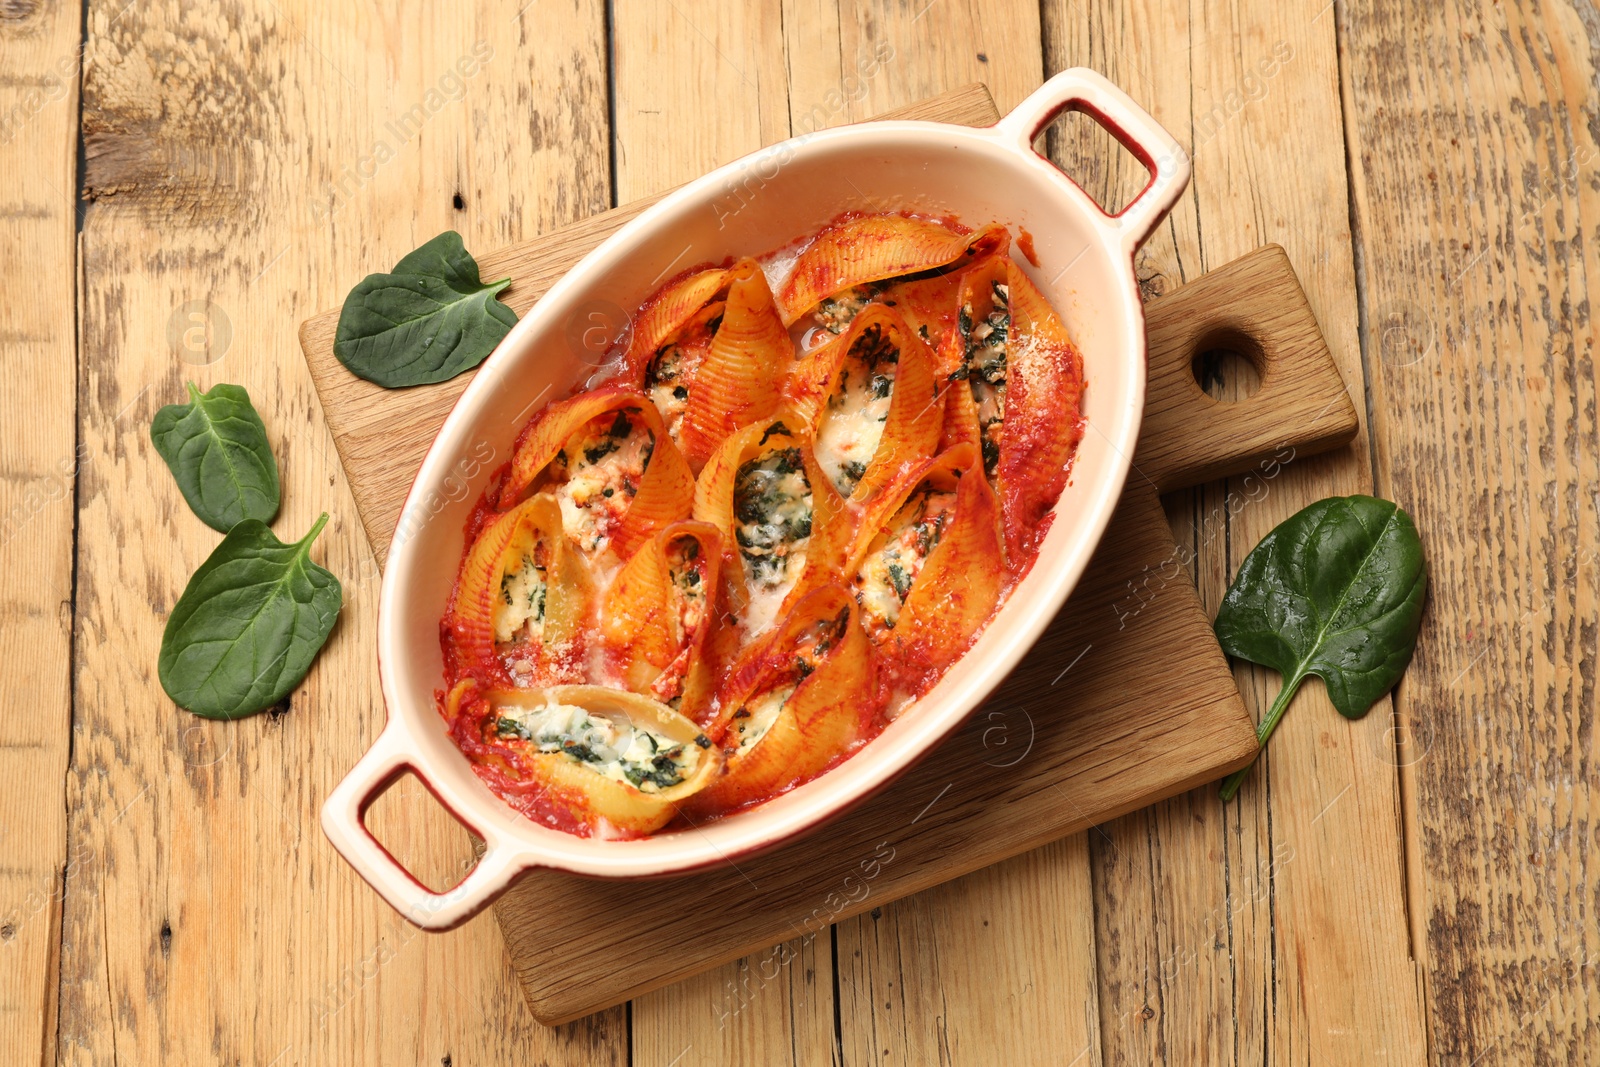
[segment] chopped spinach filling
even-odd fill
[[[857,313],[890,285],[889,281],[880,281],[857,286],[825,298],[819,303],[814,313],[815,322],[834,334],[841,334],[846,330]]]
[[[607,719],[591,716],[585,709],[567,705],[550,705],[515,716],[499,715],[494,726],[499,739],[529,742],[541,753],[557,753],[589,766],[603,776],[628,783],[643,790],[666,789],[681,783],[698,763],[698,753],[655,732],[636,725],[619,725]],[[703,749],[702,738],[697,737],[694,744]]]
[[[798,448],[783,448],[746,462],[739,469],[735,478],[734,502],[737,525],[735,535],[749,578],[753,583],[770,588],[781,584],[787,576],[789,553],[797,544],[810,536],[812,523],[811,492]]]
[[[978,411],[983,459],[986,472],[993,476],[999,460],[999,446],[1005,411],[1008,343],[1011,324],[1008,286],[994,281],[991,286],[992,308],[981,322],[974,322],[971,305],[963,305],[958,314],[958,325],[964,338],[965,354],[963,366],[951,376],[952,380],[963,379],[968,380]]]

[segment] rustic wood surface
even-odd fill
[[[1594,329],[1600,34],[1590,3],[1364,4],[1303,0],[813,3],[808,0],[392,3],[377,9],[294,0],[0,0],[0,267],[8,286],[0,333],[5,369],[5,723],[0,728],[0,1036],[6,1060],[25,1063],[1145,1063],[1585,1063],[1600,1057],[1594,727],[1600,577]],[[1291,466],[1264,494],[1238,477],[1166,497],[1167,518],[1208,609],[1260,534],[1311,498],[1375,487],[1413,511],[1430,555],[1434,588],[1416,662],[1392,701],[1348,724],[1308,685],[1236,803],[1204,788],[836,926],[800,948],[769,987],[758,956],[554,1031],[532,1021],[492,920],[437,938],[414,933],[353,878],[317,832],[316,806],[382,723],[371,649],[377,572],[295,339],[295,323],[337,302],[358,277],[451,225],[475,248],[498,248],[668,187],[790,131],[864,117],[978,80],[1009,108],[1051,71],[1081,63],[1118,81],[1192,150],[1196,181],[1138,265],[1152,295],[1271,241],[1285,246],[1365,421],[1355,448]],[[232,725],[200,722],[172,709],[153,677],[161,623],[187,576],[219,538],[189,515],[148,441],[148,420],[188,379],[245,384],[261,409],[286,476],[281,535],[334,513],[318,553],[346,581],[346,612],[309,681],[277,713]],[[414,787],[395,787],[373,812],[376,832],[438,882],[471,860],[470,842]],[[1127,198],[1135,168],[1090,128],[1064,120],[1050,150],[1103,202]],[[726,1027],[703,1011],[732,984],[765,990]],[[1245,702],[1263,709],[1278,679],[1240,667]]]

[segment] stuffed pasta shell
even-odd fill
[[[1048,528],[1048,515],[1065,486],[1069,464],[1082,433],[1081,402],[1083,387],[1082,359],[1060,319],[1024,271],[1008,257],[998,257],[972,270],[963,279],[958,316],[962,360],[952,376],[967,387],[953,392],[947,442],[971,441],[980,448],[985,472],[995,485],[1002,503],[1007,551],[1014,564],[1025,567]]]
[[[943,221],[898,214],[846,215],[822,230],[802,252],[778,293],[778,302],[786,325],[795,323],[810,312],[820,327],[834,334],[843,333],[858,312],[882,293],[894,279],[928,272],[958,269],[989,250],[1006,233],[1002,227],[993,226],[971,233]]]
[[[459,573],[451,607],[443,625],[445,646],[458,670],[483,680],[515,685],[546,685],[581,680],[593,586],[588,567],[565,533],[560,508],[552,494],[540,494],[505,513],[493,517],[470,546]]]
[[[822,773],[869,733],[876,711],[874,663],[865,630],[859,625],[857,604],[841,585],[823,585],[800,600],[768,641],[751,648],[731,672],[719,696],[720,712],[706,732],[726,756],[726,772],[709,784],[695,806],[727,810],[771,796]]]
[[[909,466],[933,455],[943,427],[944,406],[934,353],[894,309],[874,303],[861,312],[842,336],[799,362],[791,388],[793,403],[812,433],[817,460],[839,494],[854,503],[865,500]]]
[[[882,653],[887,682],[906,696],[920,692],[943,667],[964,653],[997,606],[1007,579],[999,503],[980,466],[974,447],[963,444],[917,466],[885,491],[861,525],[848,567],[864,627]]]
[[[601,686],[577,685],[528,690],[481,689],[474,680],[463,681],[449,694],[447,713],[458,737],[467,737],[485,755],[484,766],[513,784],[514,794],[526,809],[591,836],[645,836],[667,824],[681,806],[719,776],[722,755],[695,724],[663,704],[637,694]]]
[[[567,534],[587,558],[594,558],[610,550],[617,559],[625,559],[668,524],[688,517],[693,495],[694,475],[665,431],[658,410],[642,395],[621,387],[601,388],[552,405],[536,416],[522,437],[498,494],[502,507],[520,501],[533,492],[549,492],[558,503]]]
[[[599,608],[599,633],[606,674],[631,691],[652,697],[695,720],[709,699],[712,681],[705,651],[707,635],[715,622],[722,553],[720,531],[705,522],[682,521],[665,528],[634,554],[613,580]]]
[[[798,599],[817,586],[841,576],[852,533],[844,501],[816,461],[808,435],[790,425],[799,420],[782,414],[778,418],[750,426],[730,436],[703,470],[696,487],[693,516],[720,531],[724,555],[722,570],[727,612],[738,632],[734,645],[740,645],[768,630]]]

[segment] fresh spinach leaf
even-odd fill
[[[175,702],[200,717],[236,720],[281,702],[301,681],[332,630],[342,602],[340,584],[333,574],[309,560],[310,548],[329,518],[325,512],[302,540],[283,545],[262,522],[248,518],[234,527],[195,573],[171,613],[164,631],[157,670],[163,688]]]
[[[1359,718],[1397,682],[1411,660],[1420,626],[1428,577],[1418,534],[1410,517],[1393,503],[1364,495],[1318,501],[1281,523],[1246,557],[1220,608],[1214,627],[1225,653],[1276,669],[1284,676],[1284,687],[1258,728],[1258,742],[1265,744],[1306,675],[1321,676],[1333,705],[1346,717]],[[1231,799],[1248,772],[1248,767],[1229,777],[1222,787],[1223,800]]]
[[[224,534],[241,521],[250,517],[267,523],[276,514],[280,501],[279,473],[264,427],[244,387],[222,383],[202,394],[192,382],[187,384],[191,402],[165,406],[158,411],[150,427],[153,444],[172,472],[183,495],[197,517]]]
[[[495,297],[511,283],[509,278],[482,284],[477,263],[464,248],[459,233],[446,231],[405,256],[390,273],[369,275],[352,290],[344,302],[334,342],[334,354],[353,373],[388,389],[445,381],[482,363],[518,320],[515,313]]]

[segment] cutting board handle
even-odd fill
[[[1293,458],[1339,447],[1353,439],[1360,426],[1356,410],[1286,253],[1279,245],[1267,245],[1146,304],[1149,371],[1146,415],[1130,478],[1144,478],[1163,493],[1254,470],[1265,484]],[[1217,400],[1202,389],[1195,370],[1198,356],[1216,350],[1234,352],[1253,363],[1261,381],[1255,393],[1235,401]]]

